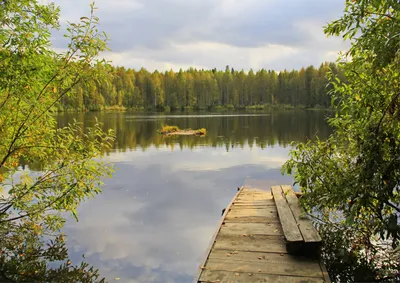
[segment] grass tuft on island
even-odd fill
[[[206,130],[205,128],[201,128],[196,130],[188,129],[180,129],[179,127],[175,126],[164,125],[161,130],[161,134],[168,136],[177,135],[184,135],[201,136],[205,136],[207,131]]]

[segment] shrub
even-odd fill
[[[204,135],[205,136],[207,132],[208,131],[204,128],[203,128],[196,130],[196,135]]]
[[[180,130],[178,126],[174,126],[164,125],[161,130],[161,133],[171,133],[176,132]]]

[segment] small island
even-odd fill
[[[201,136],[205,136],[207,131],[206,130],[205,128],[201,128],[196,130],[188,129],[181,129],[177,126],[174,126],[164,125],[161,130],[161,134],[168,136],[177,135],[182,135]]]

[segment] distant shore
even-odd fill
[[[208,112],[215,111],[219,112],[232,111],[255,111],[259,112],[275,110],[332,110],[332,108],[322,107],[321,106],[307,107],[301,105],[299,106],[294,106],[285,104],[281,105],[272,105],[269,104],[265,105],[256,105],[243,107],[239,106],[238,107],[230,106],[220,106],[210,107],[205,109],[201,108],[197,108],[187,107],[171,109],[170,107],[154,108],[147,108],[142,107],[138,108],[127,108],[123,106],[108,106],[103,108],[95,109],[71,109],[73,108],[63,109],[61,108],[53,109],[53,112],[61,112],[59,113],[68,112],[129,112],[162,112],[166,113],[173,112],[194,112],[201,111]]]

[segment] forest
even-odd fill
[[[102,79],[91,83],[83,82],[75,86],[71,95],[63,97],[58,106],[58,111],[67,111],[132,110],[155,110],[159,111],[180,110],[209,110],[221,108],[232,109],[261,109],[279,106],[290,108],[329,108],[331,102],[328,93],[330,89],[326,75],[330,70],[335,75],[340,75],[340,70],[335,63],[324,62],[318,69],[313,66],[290,71],[286,70],[280,72],[262,69],[255,72],[251,69],[247,72],[226,66],[225,71],[214,69],[208,70],[192,68],[176,72],[172,70],[162,73],[158,71],[150,72],[143,68],[138,71],[121,67],[103,66],[95,67],[99,73],[103,74]]]

